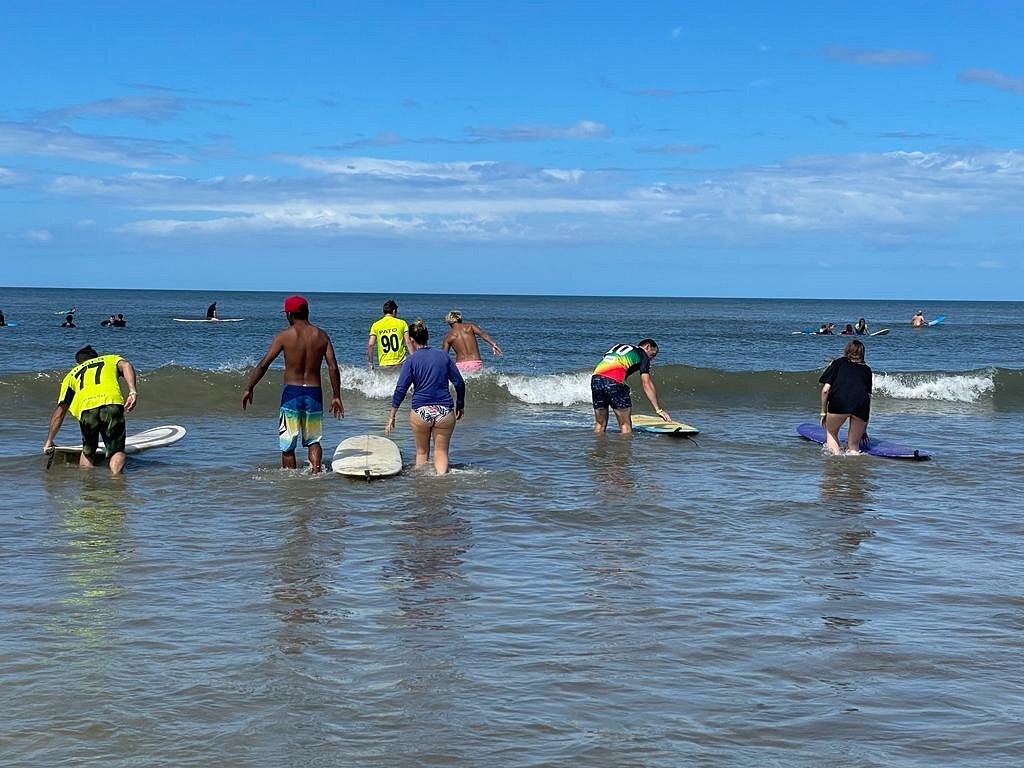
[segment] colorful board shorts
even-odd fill
[[[482,360],[466,360],[462,361],[456,362],[456,366],[460,372],[476,372],[483,369],[483,364]]]
[[[445,406],[439,405],[425,405],[414,409],[415,413],[425,422],[432,424],[447,417],[451,413],[451,409]]]
[[[591,378],[592,402],[595,410],[603,410],[609,407],[616,410],[632,408],[629,386],[602,375],[596,374]]]
[[[322,436],[323,410],[323,398],[320,386],[285,385],[282,394],[279,427],[279,446],[282,453],[293,453],[300,439],[304,448],[321,442]]]
[[[124,407],[119,404],[109,404],[83,411],[80,415],[80,425],[83,441],[83,455],[91,459],[96,452],[100,438],[105,446],[105,453],[108,458],[113,455],[124,451],[126,438],[126,427]]]

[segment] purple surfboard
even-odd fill
[[[926,460],[932,458],[929,452],[910,448],[893,442],[869,437],[870,438],[861,442],[860,451],[874,456],[914,460]],[[820,444],[825,444],[826,434],[824,427],[816,423],[802,423],[795,428],[799,435]],[[846,432],[845,428],[840,430],[839,435],[840,444],[845,446]]]

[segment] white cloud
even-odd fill
[[[58,122],[86,118],[130,117],[153,123],[167,122],[175,118],[181,113],[189,109],[229,106],[241,106],[244,102],[200,98],[172,95],[132,95],[84,102],[39,113],[38,120],[45,122]]]
[[[898,243],[930,233],[937,237],[973,215],[1024,214],[1024,152],[1013,150],[962,151],[806,156],[777,165],[718,170],[687,182],[677,167],[641,171],[541,168],[512,163],[463,161],[440,163],[367,157],[343,158],[292,156],[281,158],[308,172],[300,178],[256,176],[199,179],[137,172],[103,180],[63,176],[51,182],[50,191],[64,196],[107,197],[127,214],[144,209],[150,213],[120,226],[121,234],[150,237],[211,237],[248,232],[311,233],[442,240],[537,241],[604,239],[633,240],[689,238],[693,241],[762,242],[765,238],[817,234],[866,238],[877,243]]]
[[[0,122],[0,153],[22,155],[44,156],[134,167],[144,167],[156,164],[170,164],[186,162],[186,158],[176,151],[170,151],[171,144],[166,142],[82,134],[66,128],[52,129],[26,123]]]
[[[467,128],[466,133],[471,136],[490,141],[513,142],[530,142],[552,140],[572,140],[602,138],[610,134],[607,126],[601,123],[589,120],[580,120],[568,126],[530,125],[526,124],[508,127],[480,126]]]
[[[1014,77],[995,70],[978,68],[965,70],[958,74],[958,81],[965,83],[976,83],[986,85],[995,89],[1014,93],[1020,95],[1024,95],[1024,76]]]
[[[932,54],[924,51],[903,49],[862,49],[852,48],[840,45],[830,45],[821,50],[821,55],[832,60],[844,61],[862,65],[885,66],[911,66],[929,64],[933,58]]]
[[[53,240],[53,233],[46,229],[30,229],[6,235],[6,238],[10,240],[17,240],[34,243],[46,243]]]

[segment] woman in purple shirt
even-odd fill
[[[434,444],[434,466],[438,474],[446,474],[449,468],[448,449],[456,421],[463,417],[465,402],[465,383],[455,364],[446,352],[427,346],[428,332],[423,320],[418,319],[409,326],[409,334],[413,343],[413,352],[404,360],[393,396],[389,417],[384,432],[389,435],[395,424],[397,411],[405,397],[410,385],[414,388],[410,418],[416,449],[416,467],[426,465],[432,440]],[[454,402],[449,389],[449,381],[455,386],[456,399]]]

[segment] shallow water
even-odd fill
[[[168,319],[183,306],[206,307],[206,294],[125,292],[110,295],[7,291],[3,310],[24,324],[0,338],[2,560],[0,652],[1,764],[54,765],[89,760],[115,766],[581,765],[973,766],[1014,764],[1024,749],[1020,635],[1024,625],[1020,513],[1022,304],[945,304],[945,326],[914,333],[904,323],[917,306],[892,302],[838,303],[477,297],[397,297],[401,306],[440,329],[443,312],[455,306],[489,330],[507,352],[470,380],[467,416],[455,431],[452,475],[410,470],[394,480],[369,483],[276,468],[276,372],[256,390],[256,411],[242,414],[237,402],[247,373],[280,323],[276,294],[231,294],[218,305],[247,321],[196,332]],[[39,451],[60,375],[79,344],[100,339],[134,360],[143,374],[130,432],[174,421],[190,429],[179,446],[134,457],[124,478],[46,464]],[[817,414],[817,369],[845,340],[789,334],[830,318],[888,318],[895,331],[868,344],[868,360],[887,384],[876,388],[872,430],[934,452],[934,461],[911,463],[861,457],[827,458],[792,430]],[[609,345],[645,335],[662,343],[654,374],[664,406],[703,431],[695,440],[591,434],[587,373]],[[383,297],[312,296],[314,321],[324,318],[342,358],[347,418],[327,423],[325,445],[383,427],[390,384],[361,368],[366,329]],[[96,317],[123,310],[130,327],[60,335],[26,308],[77,303],[82,317],[96,301]],[[402,412],[395,438],[409,462],[413,445]],[[638,410],[650,410],[633,384]]]

